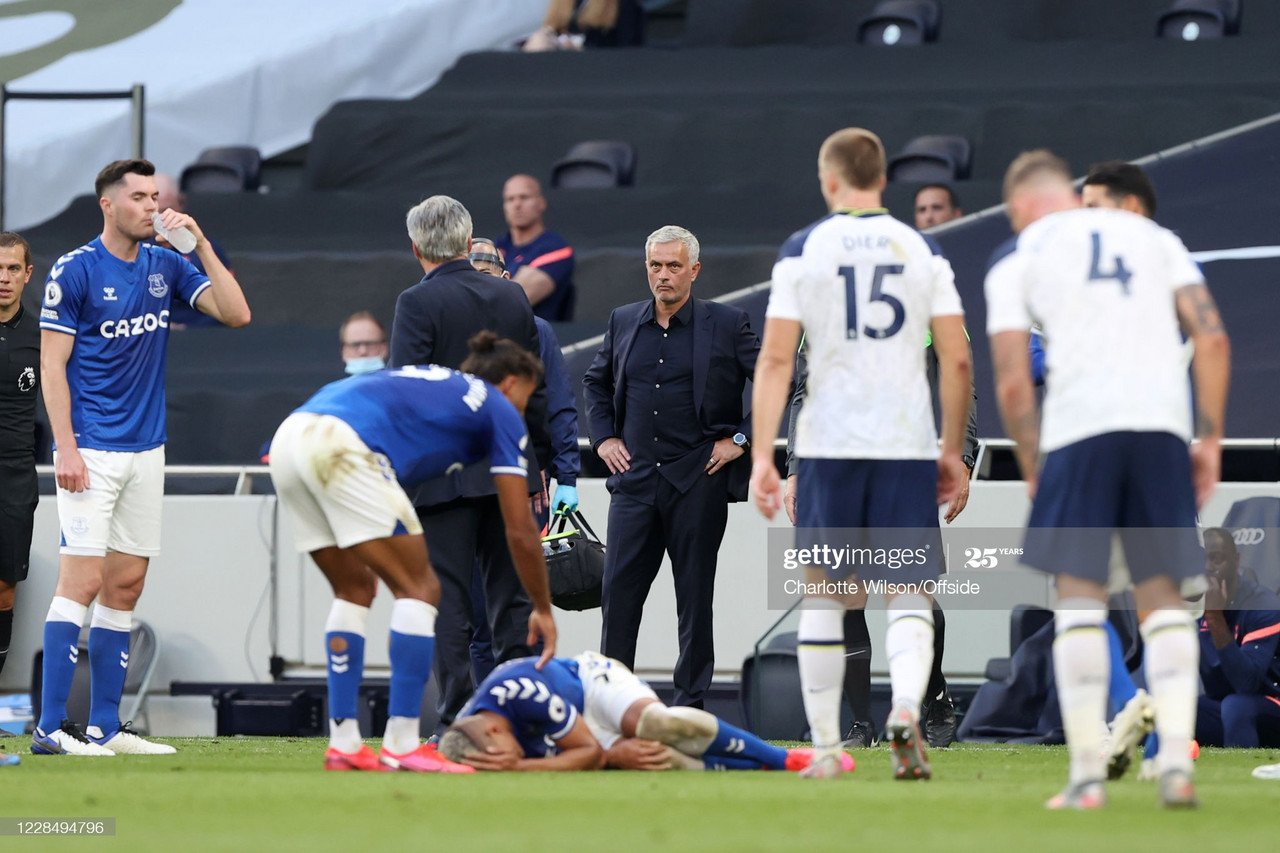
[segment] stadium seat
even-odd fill
[[[257,148],[249,146],[226,146],[206,149],[201,152],[196,161],[183,170],[180,180],[180,186],[183,192],[229,192],[256,191],[260,188],[262,156]]]
[[[633,185],[636,157],[635,148],[627,142],[611,140],[595,140],[580,142],[572,146],[567,154],[552,167],[551,184],[552,188],[571,189],[608,188]]]
[[[1235,501],[1226,514],[1221,526],[1231,531],[1239,554],[1241,570],[1250,570],[1260,584],[1273,591],[1280,592],[1280,498],[1267,496],[1256,496]]]
[[[147,695],[160,652],[159,643],[154,631],[146,622],[133,619],[130,635],[130,655],[120,710],[121,722],[135,721],[138,732],[146,733],[148,726],[143,724],[142,718],[146,713]],[[67,717],[82,724],[87,724],[90,706],[90,671],[88,649],[89,626],[82,629],[78,645],[79,652],[74,676],[67,703]],[[41,710],[43,650],[36,652],[32,672],[32,702],[34,719],[38,720]]]
[[[968,179],[971,173],[972,149],[965,137],[946,135],[919,136],[909,141],[898,154],[891,158],[888,165],[888,177],[890,181],[928,182],[933,181],[945,182]]]
[[[991,681],[1004,681],[1011,676],[1011,659],[1023,642],[1053,620],[1053,611],[1039,606],[1022,604],[1015,606],[1010,615],[1009,658],[990,658],[985,666],[984,677]]]
[[[1239,34],[1241,11],[1241,0],[1176,0],[1168,11],[1162,13],[1157,22],[1157,37],[1171,40],[1192,41],[1221,38],[1225,36]]]
[[[786,740],[808,740],[808,723],[804,709],[796,647],[798,638],[795,632],[786,632],[772,637],[765,646],[743,661],[741,680],[741,697],[743,716],[747,729],[763,738]]]
[[[937,40],[940,19],[940,9],[936,0],[884,0],[874,7],[870,15],[862,20],[858,29],[858,41],[863,44],[887,46],[908,45],[917,45]]]

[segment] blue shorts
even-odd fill
[[[1196,533],[1196,506],[1187,445],[1181,438],[1166,432],[1113,432],[1085,439],[1047,454],[1029,519],[1023,557],[1024,564],[1054,574],[1066,574],[1107,585],[1113,531],[1119,534],[1134,584],[1163,574],[1176,583],[1204,572],[1204,558]]]
[[[830,571],[830,577],[841,579],[856,575],[859,579],[916,582],[936,578],[942,570],[943,560],[937,502],[937,462],[930,460],[860,460],[800,458],[798,467],[797,514],[797,546],[824,546],[892,551],[911,560],[892,559]]]

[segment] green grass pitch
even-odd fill
[[[487,851],[744,851],[993,850],[999,853],[1175,850],[1274,849],[1280,811],[1280,783],[1254,780],[1248,773],[1257,764],[1280,761],[1280,752],[1205,750],[1196,767],[1202,810],[1166,813],[1157,806],[1155,786],[1128,778],[1109,786],[1110,804],[1102,813],[1050,813],[1041,805],[1065,780],[1063,748],[962,745],[932,753],[936,778],[924,783],[893,782],[884,749],[858,752],[858,771],[834,782],[810,782],[782,772],[511,774],[431,776],[402,773],[326,773],[320,769],[324,739],[258,738],[173,739],[180,752],[172,757],[63,758],[26,755],[26,739],[5,738],[0,748],[24,753],[21,766],[0,768],[0,814],[11,817],[115,817],[115,838],[3,838],[5,850],[120,849],[187,852],[200,850]]]

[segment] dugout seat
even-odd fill
[[[743,660],[741,680],[741,697],[743,716],[747,728],[761,738],[779,740],[809,740],[809,728],[804,708],[797,654],[797,635],[794,631],[774,635],[752,655]]]
[[[637,155],[634,146],[624,141],[610,140],[592,140],[577,143],[571,147],[567,154],[552,167],[551,184],[553,188],[572,189],[608,188],[633,185]]]
[[[953,135],[928,135],[914,138],[907,143],[899,153],[890,158],[888,165],[888,180],[893,181],[918,182],[946,182],[969,179],[972,167],[972,147],[965,137]]]
[[[860,22],[858,29],[858,40],[861,44],[885,46],[916,45],[937,41],[941,14],[939,4],[934,0],[884,0],[875,6],[870,14]]]
[[[147,733],[149,717],[145,717],[147,696],[160,652],[159,642],[153,629],[145,622],[135,619],[131,625],[129,662],[120,709],[121,722],[135,721],[136,731]],[[83,726],[87,725],[90,707],[90,673],[88,649],[89,627],[84,627],[78,642],[78,656],[71,689],[67,704],[67,717]],[[32,674],[32,702],[34,719],[38,721],[41,711],[43,650],[35,653]]]
[[[1053,620],[1053,611],[1039,606],[1022,604],[1015,606],[1010,615],[1009,638],[1009,658],[992,658],[987,661],[983,676],[989,681],[1005,681],[1010,677],[1012,670],[1012,658],[1024,641]]]
[[[1190,41],[1221,38],[1239,33],[1242,8],[1240,0],[1176,0],[1168,11],[1161,14],[1157,22],[1157,36],[1164,39]]]
[[[1259,583],[1269,590],[1280,592],[1280,497],[1256,496],[1235,501],[1226,514],[1221,526],[1231,531],[1239,556],[1241,569],[1251,571]]]
[[[199,155],[196,161],[183,170],[180,180],[180,187],[183,192],[227,192],[258,191],[261,183],[261,154],[255,146],[225,146],[205,149]]]

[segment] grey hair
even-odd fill
[[[437,263],[461,257],[467,253],[473,226],[472,219],[464,205],[449,196],[435,195],[424,200],[408,212],[406,219],[408,234],[424,260]]]
[[[440,754],[450,761],[459,763],[468,752],[482,752],[480,745],[473,741],[469,735],[459,729],[450,727],[441,735],[437,747]]]
[[[698,262],[700,253],[700,243],[694,234],[683,227],[672,225],[667,225],[661,227],[650,234],[645,243],[645,253],[647,258],[653,245],[674,242],[680,242],[687,248],[689,265],[693,265]]]

